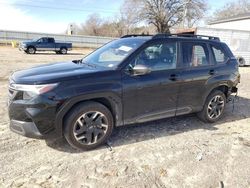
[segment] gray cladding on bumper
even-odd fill
[[[15,120],[11,120],[10,123],[10,129],[14,132],[22,135],[27,137],[34,138],[42,138],[42,134],[39,131],[36,126],[33,122],[27,122]]]

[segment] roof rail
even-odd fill
[[[213,40],[220,41],[220,39],[221,38],[217,37],[202,35],[186,34],[157,34],[152,37],[154,40],[155,38],[170,37],[174,36],[177,37],[184,37],[191,38],[204,39]]]
[[[131,34],[129,35],[125,35],[120,38],[124,38],[135,37],[146,36],[152,36],[154,35],[141,34]]]

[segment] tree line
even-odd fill
[[[223,19],[250,12],[250,0],[239,0],[226,3],[222,8],[215,10],[212,14],[208,16],[208,11],[210,8],[205,0],[125,0],[120,9],[119,13],[112,18],[106,19],[100,17],[100,15],[95,13],[88,16],[87,20],[79,27],[75,24],[71,24],[76,34],[99,36],[119,37],[128,34],[144,34],[165,33],[169,33],[172,28],[191,28],[197,26],[201,21],[208,22]]]

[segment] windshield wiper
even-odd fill
[[[80,61],[79,59],[79,64],[83,64],[88,66],[91,67],[96,68],[97,66],[83,61],[83,59],[81,59]]]

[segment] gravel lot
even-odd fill
[[[50,62],[78,59],[91,50],[76,50],[67,55],[57,55],[53,53],[42,53],[34,55],[28,55],[8,47],[0,47],[0,165],[0,187],[99,187],[200,187],[246,187],[250,188],[250,71],[250,67],[240,68],[242,78],[239,87],[239,98],[235,102],[233,112],[233,102],[227,105],[225,117],[215,124],[205,124],[198,120],[195,115],[191,115],[157,121],[141,125],[123,127],[115,130],[108,145],[92,151],[85,152],[74,150],[62,139],[56,139],[48,141],[31,139],[23,137],[11,132],[8,126],[9,122],[6,107],[8,77],[12,71]]]

